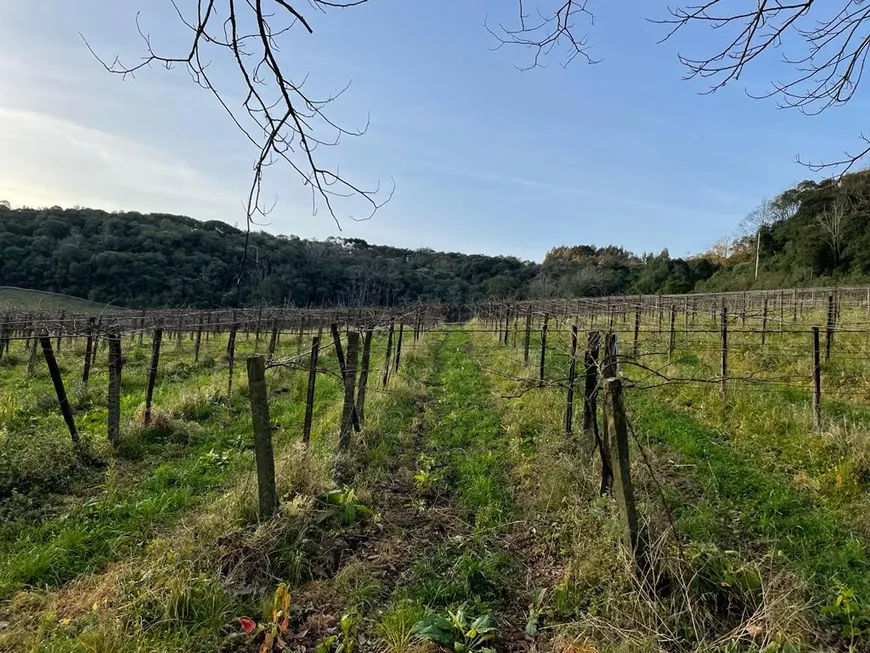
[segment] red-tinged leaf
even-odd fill
[[[253,633],[257,627],[257,623],[253,620],[246,617],[239,617],[238,620],[244,631],[249,634]]]

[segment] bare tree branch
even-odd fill
[[[588,0],[558,0],[554,3],[550,1],[544,9],[536,5],[533,10],[536,16],[530,17],[528,8],[523,0],[518,0],[518,20],[515,26],[509,27],[500,22],[492,26],[485,20],[485,27],[498,43],[494,49],[498,50],[507,45],[521,46],[533,50],[532,62],[519,68],[525,70],[537,67],[545,67],[544,59],[548,58],[556,49],[563,49],[560,64],[565,67],[578,57],[591,64],[599,62],[590,55],[587,35],[577,32],[576,21],[578,17],[588,21],[590,25],[594,24],[594,16],[587,8]]]
[[[717,32],[727,33],[723,47],[715,46],[711,54],[679,57],[687,69],[687,78],[709,78],[713,82],[707,92],[711,93],[740,78],[747,66],[772,51],[781,51],[781,61],[794,72],[786,81],[773,81],[770,91],[750,96],[757,98],[776,98],[781,108],[795,108],[806,114],[815,115],[835,106],[842,106],[853,98],[862,80],[870,48],[870,4],[864,0],[792,0],[708,0],[701,4],[671,9],[669,19],[654,21],[671,26],[663,41],[693,24],[702,24]],[[834,167],[845,173],[870,152],[870,140],[862,136],[863,144],[858,151],[844,154],[843,158],[833,161],[812,163],[797,160],[815,171]]]
[[[305,80],[293,81],[279,59],[279,37],[299,28],[309,35],[314,31],[306,17],[286,0],[197,0],[195,15],[185,14],[175,1],[170,0],[180,23],[191,32],[189,45],[180,52],[157,53],[137,14],[136,26],[145,48],[142,60],[128,66],[117,58],[110,62],[97,55],[83,35],[87,47],[109,72],[126,77],[158,64],[170,69],[183,66],[197,85],[211,93],[258,153],[254,161],[252,179],[244,204],[248,236],[252,225],[269,212],[260,202],[265,169],[278,162],[285,164],[311,189],[312,214],[324,207],[341,230],[340,215],[355,220],[367,220],[392,196],[394,185],[383,194],[380,187],[366,188],[344,177],[338,169],[321,165],[316,148],[337,146],[342,136],[361,136],[368,128],[351,129],[341,126],[328,116],[327,109],[346,90],[325,98],[314,98],[304,90]],[[213,59],[223,60],[236,69],[243,86],[244,98],[240,104],[231,104],[227,88],[220,87],[208,71]],[[346,8],[364,4],[366,0],[331,1],[311,0],[311,7],[324,11],[328,8]],[[360,198],[366,208],[360,216],[340,211],[336,204],[340,199]],[[237,277],[240,281],[247,254],[246,246]]]

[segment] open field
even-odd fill
[[[835,297],[825,294],[791,305],[785,295],[696,299],[627,298],[562,304],[492,304],[468,308],[468,321],[425,324],[411,312],[398,317],[391,337],[383,314],[373,324],[325,313],[308,448],[302,444],[312,340],[320,327],[313,316],[280,330],[272,356],[269,329],[203,330],[204,318],[171,320],[161,313],[166,326],[157,367],[152,364],[152,326],[121,333],[123,364],[119,440],[109,443],[108,349],[99,343],[87,385],[81,382],[87,339],[57,323],[47,324],[81,443],[75,445],[59,411],[57,395],[37,342],[20,323],[0,358],[0,651],[260,651],[273,631],[272,651],[870,651],[870,320],[862,295]],[[272,518],[260,520],[251,403],[244,361],[254,353],[265,354],[279,508]],[[346,371],[352,370],[349,331],[373,329],[364,416],[359,432],[348,427],[347,378],[343,374],[328,322],[346,323],[338,329]],[[620,438],[611,425],[613,376],[623,388],[630,463],[625,470],[609,456],[618,481],[602,494],[602,455]],[[634,488],[643,559],[626,543],[624,489],[626,469]],[[585,360],[588,332],[616,334],[617,355]],[[150,426],[144,427],[149,369],[157,369]],[[819,326],[819,383],[815,388],[812,326]],[[569,386],[574,388],[571,434],[566,433],[566,401]],[[572,325],[578,326],[572,385]],[[405,323],[400,358],[397,351],[401,318]],[[352,383],[350,405],[363,406]]]
[[[120,307],[110,307],[84,299],[61,294],[11,287],[4,286],[0,288],[0,312],[7,312],[22,313],[29,312],[42,313],[54,311],[65,311],[88,315],[99,314],[111,309],[114,313],[118,311]]]

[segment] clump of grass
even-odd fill
[[[365,561],[356,560],[345,566],[334,576],[330,585],[329,593],[347,609],[368,610],[372,609],[383,595],[384,591],[384,585],[374,574],[371,568]]]
[[[190,568],[186,563],[166,566],[150,566],[129,577],[122,583],[120,600],[125,603],[124,609],[127,625],[135,629],[164,629],[169,631],[190,628],[193,624],[196,630],[216,632],[233,617],[235,604],[217,578]]]
[[[409,653],[420,650],[423,646],[416,641],[413,632],[413,627],[424,617],[424,610],[419,604],[408,600],[401,600],[389,608],[381,617],[377,626],[377,632],[383,641],[388,653]]]
[[[204,391],[183,390],[173,397],[168,398],[164,402],[164,409],[170,414],[182,420],[189,421],[203,422],[213,415],[220,393],[216,388],[208,388]]]
[[[464,602],[479,612],[506,596],[509,584],[508,580],[514,572],[512,559],[498,544],[494,539],[478,535],[467,539],[458,536],[427,550],[417,559],[409,570],[407,583],[400,589],[400,593],[421,604],[431,607],[448,607]]]
[[[67,437],[54,436],[41,431],[20,429],[12,432],[5,433],[0,441],[0,501],[11,496],[15,493],[19,495],[33,495],[63,492],[73,486],[87,470],[88,457],[83,455],[82,446],[74,443]]]

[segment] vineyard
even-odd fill
[[[316,651],[325,653],[439,651],[870,651],[870,291],[867,287],[488,303],[467,306],[413,305],[402,308],[76,311],[76,306],[0,314],[0,651]]]

